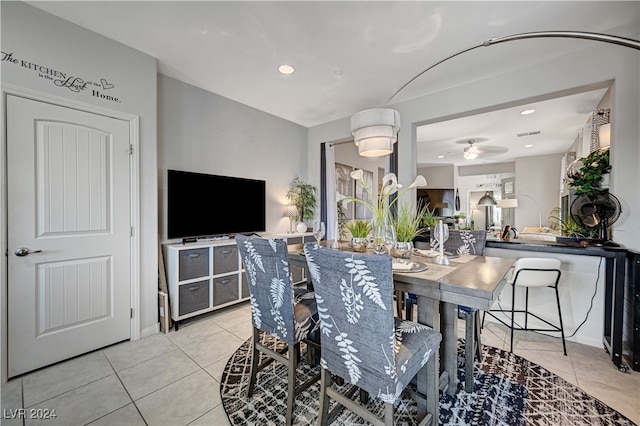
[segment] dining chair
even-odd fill
[[[458,306],[458,318],[464,320],[465,324],[465,347],[464,352],[465,374],[465,392],[473,392],[473,375],[475,358],[478,362],[482,362],[482,350],[480,330],[481,325],[480,321],[479,312],[477,309],[464,306]],[[444,244],[445,251],[453,255],[468,254],[476,255],[480,256],[484,255],[487,232],[486,230],[473,231],[465,230],[450,230],[448,239]],[[413,306],[417,304],[417,299],[415,295],[408,293],[405,300],[405,315],[407,319],[412,320]]]
[[[513,274],[509,281],[512,287],[512,300],[510,309],[493,309],[485,312],[485,316],[488,314],[506,326],[510,328],[510,352],[513,352],[514,330],[529,331],[559,332],[561,336],[564,355],[567,356],[566,346],[558,288],[559,281],[561,276],[561,260],[553,258],[519,258],[515,264]],[[558,314],[559,326],[529,311],[529,288],[552,287],[555,292]],[[516,287],[525,287],[525,309],[515,309],[515,297]],[[528,316],[533,317],[549,326],[549,328],[528,328]],[[514,318],[516,313],[524,313],[524,326],[520,326],[516,324]],[[491,312],[510,313],[510,323],[508,323]],[[482,323],[484,324],[484,315]]]
[[[276,359],[288,367],[287,408],[285,419],[287,426],[292,424],[295,400],[297,395],[319,379],[319,373],[296,387],[296,373],[299,360],[300,342],[306,342],[308,351],[319,350],[318,314],[314,293],[309,290],[292,286],[286,241],[279,239],[252,238],[236,234],[236,241],[248,280],[253,328],[252,341],[253,345],[250,378],[247,393],[248,398],[253,395],[258,373]],[[280,340],[284,345],[283,350],[275,350],[263,344],[260,333],[266,333]],[[267,355],[267,359],[260,363],[261,354]]]
[[[428,326],[394,317],[393,302],[393,280],[392,261],[391,256],[339,251],[321,247],[313,243],[306,243],[304,249],[316,296],[321,332],[321,384],[320,405],[318,425],[326,425],[342,405],[373,425],[392,425],[394,404],[412,379],[422,368],[426,368],[427,385],[426,410],[421,424],[437,424],[439,415],[438,387],[439,383],[438,369],[439,349],[442,336]],[[351,398],[357,390],[364,391],[373,397],[379,398],[384,404],[383,416],[379,417],[376,413]],[[346,395],[332,387],[333,375],[353,385]],[[329,407],[331,399],[337,402],[330,414]]]

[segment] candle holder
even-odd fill
[[[438,220],[438,224],[433,231],[433,235],[438,244],[439,250],[439,255],[434,259],[434,263],[442,265],[450,265],[450,261],[448,257],[444,253],[444,244],[448,239],[449,236],[448,227],[445,226],[442,220]]]

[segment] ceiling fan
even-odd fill
[[[468,160],[472,160],[478,157],[479,152],[478,148],[474,145],[475,139],[474,141],[473,139],[468,141],[469,146],[465,148],[463,154],[465,159]]]
[[[508,151],[506,147],[483,145],[480,149],[477,144],[486,142],[489,139],[477,137],[476,138],[462,139],[454,142],[457,144],[467,145],[462,152],[464,158],[468,161],[474,160],[479,157],[482,158],[502,154]]]

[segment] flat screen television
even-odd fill
[[[265,208],[265,181],[176,170],[168,170],[167,177],[168,216],[168,239],[183,239],[228,236],[240,233],[247,234],[266,231]]]

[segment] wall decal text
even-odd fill
[[[92,96],[108,101],[118,103],[122,102],[120,98],[114,95],[105,93],[105,91],[113,89],[117,86],[103,77],[96,81],[88,80],[78,76],[73,76],[68,73],[26,60],[15,57],[13,52],[7,52],[1,51],[0,56],[1,62],[6,62],[34,72],[41,78],[52,81],[55,86],[67,89],[74,93],[79,93],[90,88]]]

